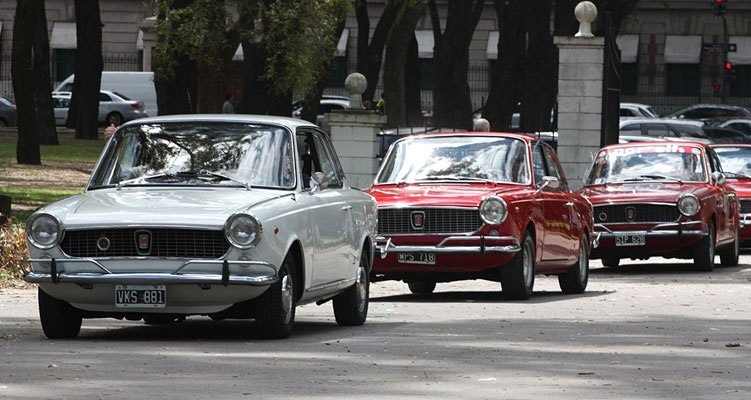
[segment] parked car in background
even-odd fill
[[[700,120],[711,119],[721,117],[751,117],[751,111],[744,107],[738,106],[719,104],[697,104],[676,111],[666,116],[666,118]]]
[[[728,117],[726,118],[720,118],[708,121],[707,120],[707,125],[716,127],[733,129],[741,132],[751,137],[751,117],[745,118]]]
[[[158,116],[158,111],[156,93],[154,82],[154,72],[146,71],[102,71],[100,86],[100,90],[121,93],[131,99],[137,99],[143,102],[146,107],[141,109],[149,116]],[[62,81],[54,91],[61,92],[72,92],[75,76],[72,74]]]
[[[522,134],[483,132],[445,132],[414,135],[399,139],[390,148],[372,185],[366,192],[374,196],[378,203],[378,247],[387,257],[375,260],[371,277],[372,281],[397,280],[406,282],[413,293],[431,293],[439,282],[476,279],[500,282],[503,295],[511,299],[527,299],[532,295],[535,274],[557,275],[563,293],[581,293],[586,289],[589,273],[589,254],[593,238],[591,205],[581,196],[570,190],[554,150],[541,139]]]
[[[726,128],[715,126],[703,126],[702,129],[708,138],[710,140],[714,143],[751,143],[751,136],[744,133],[736,129]]]
[[[112,124],[118,126],[125,122],[148,116],[144,110],[144,104],[142,101],[132,100],[118,92],[100,91],[99,100],[99,107],[98,122],[102,125],[108,125]],[[65,125],[68,117],[68,110],[70,106],[71,92],[52,92],[55,118],[57,125]]]
[[[17,108],[15,104],[10,100],[4,97],[0,96],[0,126],[7,126],[11,127],[16,125],[17,115]]]
[[[321,118],[325,113],[329,113],[333,110],[341,110],[350,108],[350,100],[347,96],[326,95],[322,95],[318,109],[318,114]],[[297,100],[292,105],[292,116],[296,118],[300,118],[303,110],[303,100]]]
[[[626,136],[645,136],[655,138],[684,138],[702,141],[706,143],[711,143],[702,129],[704,123],[697,121],[687,121],[663,118],[634,118],[632,119],[624,119],[619,122],[619,135]]]
[[[727,184],[735,189],[738,195],[740,204],[740,238],[741,246],[747,248],[751,245],[751,144],[717,144],[712,146],[719,158],[721,162],[724,173],[727,179]]]
[[[620,259],[646,259],[657,256],[668,258],[692,258],[696,269],[707,271],[712,270],[718,253],[723,265],[737,265],[739,258],[739,206],[736,192],[726,181],[719,158],[713,149],[705,144],[688,141],[683,142],[663,141],[607,145],[597,153],[590,172],[580,193],[590,201],[594,208],[594,231],[599,244],[592,252],[592,258],[601,259],[604,266],[618,266]]]
[[[112,317],[156,323],[180,321],[191,315],[206,315],[216,320],[228,318],[253,319],[261,337],[286,338],[293,330],[296,305],[332,300],[335,319],[339,325],[361,325],[366,321],[369,299],[369,276],[373,257],[377,214],[374,198],[350,187],[326,133],[308,122],[291,118],[231,114],[169,116],[135,120],[123,124],[107,143],[83,193],[43,206],[28,218],[26,229],[31,269],[25,271],[25,281],[38,284],[38,299],[42,329],[49,338],[76,337],[84,318]]]
[[[651,106],[644,104],[639,103],[635,103],[621,102],[620,105],[620,118],[658,118],[659,116],[654,110]]]

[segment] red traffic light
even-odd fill
[[[734,69],[734,65],[729,61],[728,60],[725,64],[725,70],[727,70],[729,71]]]

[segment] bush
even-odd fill
[[[0,227],[0,287],[26,287],[27,285],[22,279],[23,273],[21,266],[21,261],[25,259],[28,255],[25,237],[25,229],[22,223],[15,223],[12,219],[8,225]]]

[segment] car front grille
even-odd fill
[[[676,205],[637,204],[624,204],[620,205],[603,205],[594,207],[594,217],[595,223],[651,223],[674,222],[678,220],[680,216],[678,209]]]
[[[475,232],[483,225],[477,209],[441,208],[380,208],[378,212],[378,234],[386,235],[397,234],[458,234]],[[421,223],[416,219],[422,219]]]
[[[127,228],[129,229],[102,229],[67,231],[60,246],[65,253],[72,257],[90,258],[99,257],[129,257],[133,256],[166,257],[200,259],[217,259],[224,255],[228,250],[230,246],[224,235],[223,231],[163,228],[153,229]],[[143,234],[147,235],[148,241],[143,248],[139,248],[139,238]]]
[[[741,200],[740,203],[740,213],[744,214],[748,214],[751,213],[751,200]]]

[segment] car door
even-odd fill
[[[544,230],[544,245],[538,250],[542,252],[540,261],[574,261],[578,252],[578,234],[573,226],[575,210],[565,178],[556,155],[550,147],[538,141],[533,150],[533,160],[536,183],[541,193],[544,219],[542,223]],[[558,179],[558,186],[550,185],[544,187],[540,184],[542,176],[551,176]]]
[[[735,234],[737,222],[735,216],[738,212],[739,207],[737,195],[735,191],[728,187],[727,183],[713,183],[713,188],[716,192],[715,195],[717,207],[716,211],[718,224],[716,228],[718,242],[732,239]],[[707,148],[705,152],[709,166],[710,175],[714,172],[723,172],[719,158],[712,148]]]
[[[312,128],[306,128],[297,132],[303,183],[307,187],[300,199],[304,204],[311,226],[311,235],[310,242],[312,246],[311,285],[314,289],[322,288],[331,283],[350,277],[350,267],[353,263],[351,236],[353,231],[352,208],[344,196],[344,178],[332,148],[323,133]],[[316,179],[322,183],[316,187]],[[320,178],[314,178],[317,174]]]
[[[106,116],[112,111],[113,107],[113,102],[111,98],[108,94],[100,92],[99,97],[99,111],[98,120],[101,122],[105,121]]]

